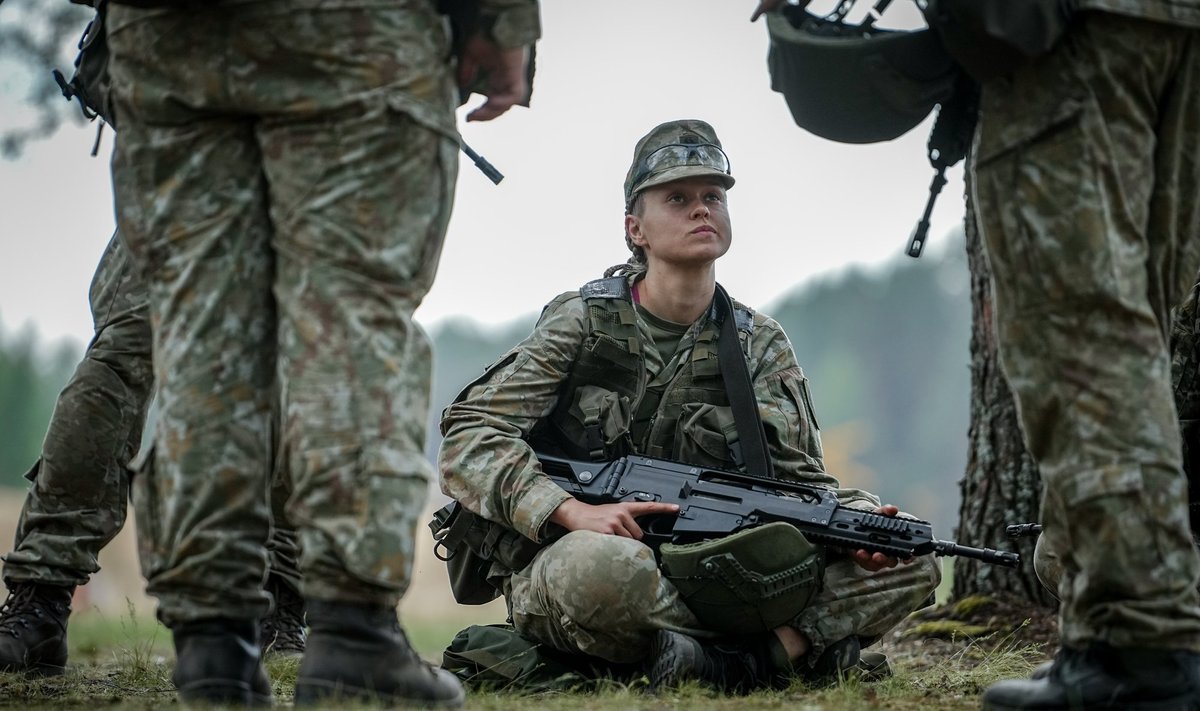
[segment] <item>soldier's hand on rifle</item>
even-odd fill
[[[901,559],[878,552],[872,553],[862,549],[852,552],[852,558],[862,568],[870,572],[876,572],[885,568],[893,568],[899,563],[910,564],[914,558]],[[884,505],[874,509],[875,513],[893,517],[897,516],[901,512],[896,505]]]
[[[627,537],[640,540],[643,536],[643,531],[634,519],[638,517],[650,515],[676,515],[679,509],[678,505],[655,502],[626,502],[598,505],[587,504],[576,499],[567,499],[550,515],[550,521],[562,526],[570,531],[585,530]]]
[[[498,117],[515,105],[525,100],[529,93],[527,67],[529,52],[527,47],[506,49],[498,47],[494,42],[480,35],[474,35],[464,43],[458,62],[457,79],[460,89],[474,91],[487,97],[487,101],[467,114],[467,121],[487,121]]]

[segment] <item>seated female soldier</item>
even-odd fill
[[[785,568],[800,570],[816,555],[824,567],[823,583],[798,584],[766,600],[741,600],[730,590],[728,610],[697,604],[695,580],[674,580],[651,548],[642,543],[644,517],[674,515],[675,505],[647,501],[593,506],[573,498],[543,475],[535,451],[595,460],[637,454],[732,470],[743,466],[729,399],[717,360],[719,333],[715,263],[730,248],[732,233],[726,192],[735,182],[714,129],[700,120],[683,120],[660,124],[638,142],[625,182],[625,231],[631,259],[592,283],[554,298],[545,308],[532,334],[495,364],[444,411],[439,466],[443,491],[472,511],[537,541],[554,539],[522,570],[492,566],[519,633],[563,651],[583,654],[616,663],[643,663],[655,687],[695,678],[723,689],[745,690],[784,682],[794,674],[813,681],[836,679],[860,667],[860,647],[872,643],[927,600],[941,578],[931,556],[905,562],[864,551],[829,553],[810,545],[785,545],[761,528],[721,540],[736,556],[739,547],[766,546]],[[824,471],[819,434],[806,379],[778,322],[734,301],[737,330],[776,477],[838,488],[838,481]],[[842,504],[895,515],[897,509],[858,489],[835,489]]]

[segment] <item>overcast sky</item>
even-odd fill
[[[602,2],[543,2],[544,39],[540,42],[533,105],[486,124],[461,124],[464,139],[508,176],[500,186],[494,186],[466,160],[461,164],[456,203],[436,285],[417,315],[427,326],[453,314],[497,324],[538,309],[556,293],[577,287],[628,256],[622,238],[622,183],[636,140],[656,124],[676,118],[700,118],[714,125],[728,153],[737,183],[729,195],[734,232],[733,250],[718,264],[718,278],[738,299],[761,307],[805,280],[853,265],[876,265],[899,258],[923,207],[932,173],[924,154],[930,120],[897,141],[869,146],[841,145],[813,137],[794,125],[782,97],[771,91],[766,62],[768,39],[764,22],[748,23],[755,0],[606,0]],[[70,126],[48,140],[32,144],[19,161],[0,161],[0,323],[9,332],[31,322],[46,339],[91,337],[86,288],[114,225],[107,163],[113,135],[107,131],[99,158],[89,157],[95,126]],[[940,249],[963,218],[962,165],[955,167],[932,220],[930,250]],[[0,126],[23,121],[20,78],[0,76]]]

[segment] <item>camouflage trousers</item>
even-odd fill
[[[114,235],[102,256],[91,285],[89,297],[95,332],[82,360],[59,397],[44,440],[42,454],[28,476],[33,484],[24,502],[13,551],[5,556],[4,577],[6,584],[33,582],[65,586],[85,584],[98,569],[98,553],[124,526],[131,485],[135,489],[154,475],[145,471],[133,478],[130,465],[141,444],[143,426],[153,389],[150,324],[145,290],[130,265],[119,235]],[[298,589],[299,579],[295,534],[281,517],[289,485],[282,480],[273,485],[273,531],[268,545],[271,572]],[[149,524],[139,519],[139,531]]]
[[[432,283],[448,221],[457,166],[448,40],[431,1],[342,3],[319,11],[297,9],[279,0],[162,11],[113,6],[107,19],[113,84],[121,130],[112,163],[120,226],[149,290],[160,412],[155,435],[155,481],[147,498],[148,590],[159,599],[159,615],[167,624],[209,617],[256,618],[267,608],[262,586],[268,525],[267,484],[275,454],[275,411],[281,412],[277,461],[294,486],[286,512],[300,535],[304,595],[312,599],[395,605],[409,584],[417,519],[425,503],[431,468],[424,457],[430,377],[430,343],[411,316]]]
[[[1029,449],[1038,462],[1043,480],[1043,544],[1060,557],[1061,639],[1073,647],[1101,641],[1120,646],[1200,649],[1200,560],[1190,538],[1167,338],[1170,313],[1195,281],[1200,258],[1200,31],[1097,13],[1084,13],[1053,53],[1009,77],[985,84],[973,161],[978,218],[994,273],[995,319],[1001,361],[1014,392]]]
[[[656,630],[668,629],[707,639],[717,636],[704,628],[684,603],[674,585],[661,574],[651,548],[634,539],[576,530],[539,552],[531,564],[507,580],[506,596],[515,628],[523,634],[565,652],[587,654],[620,664],[644,660]],[[790,624],[808,637],[813,646],[806,658],[813,662],[827,645],[852,635],[871,640],[878,639],[929,598],[941,579],[940,566],[932,556],[923,556],[912,563],[870,574],[846,558],[830,563],[825,571],[825,585]]]

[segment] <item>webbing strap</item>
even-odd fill
[[[721,332],[718,341],[718,360],[738,435],[738,440],[748,473],[755,476],[773,478],[773,471],[764,428],[759,413],[746,361],[741,349],[736,326],[732,301],[721,285],[716,284],[716,297],[721,313]]]

